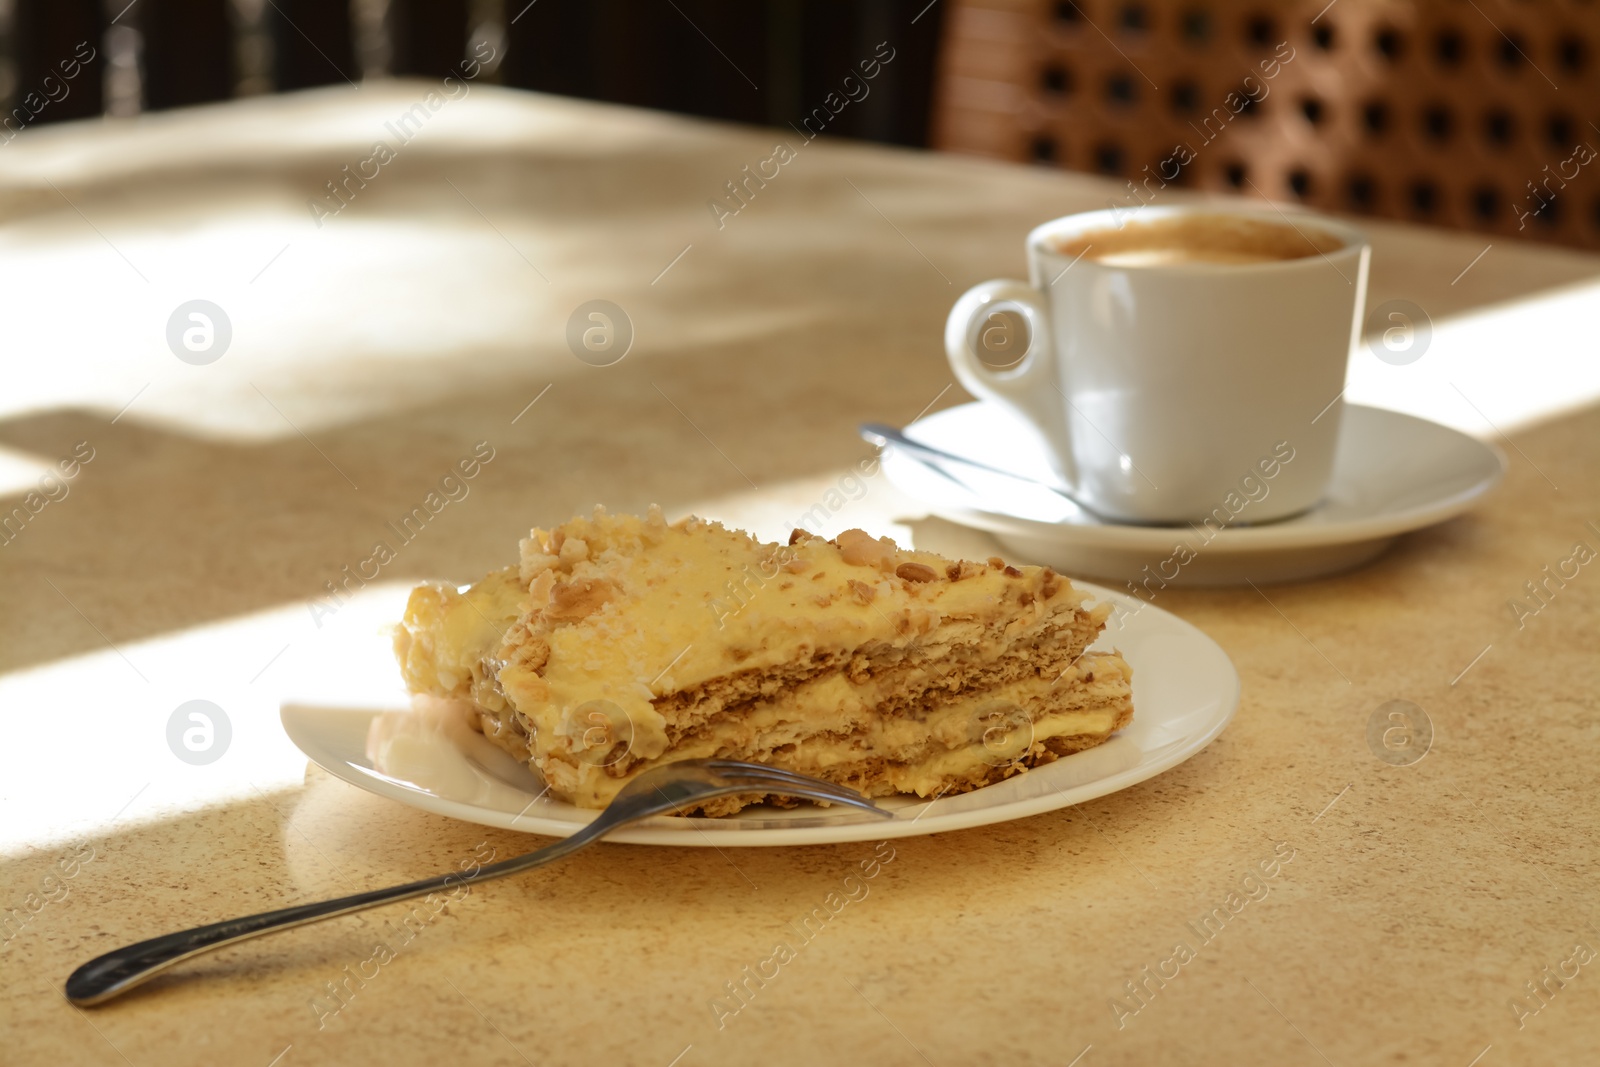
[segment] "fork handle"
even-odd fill
[[[637,795],[620,794],[595,819],[569,837],[538,850],[466,873],[456,873],[315,903],[294,906],[163,935],[106,953],[75,969],[65,984],[66,998],[79,1007],[102,1004],[183,960],[232,943],[382,905],[524,871],[560,859],[597,841],[614,830],[650,816],[670,812],[715,797],[744,792],[781,792],[856,807],[886,819],[894,816],[849,790],[809,790],[784,781],[781,789],[769,778],[753,780],[748,777],[711,784],[687,780],[653,784]]]
[[[616,824],[601,827],[598,820],[580,832],[541,849],[466,873],[460,872],[314,903],[294,906],[179,931],[142,941],[101,955],[77,968],[64,985],[67,999],[76,1006],[90,1006],[107,1001],[181,961],[218,948],[269,933],[313,923],[365,909],[524,871],[557,860],[591,843]]]

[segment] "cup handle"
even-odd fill
[[[957,300],[946,321],[945,342],[948,359],[958,381],[973,395],[1011,410],[1038,433],[1059,476],[1071,487],[1076,480],[1068,445],[1062,397],[1059,388],[1048,309],[1037,288],[1015,280],[990,280],[971,288]],[[1010,310],[1022,315],[1029,329],[1028,348],[1016,366],[998,370],[984,364],[975,347],[979,327],[994,313]]]

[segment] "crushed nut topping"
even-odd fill
[[[550,602],[545,611],[548,619],[582,619],[596,612],[612,597],[616,590],[610,582],[598,579],[592,580],[578,580],[553,584],[550,590]]]
[[[508,662],[513,665],[525,668],[536,673],[542,670],[548,662],[551,650],[548,640],[543,637],[530,637],[525,626],[516,626],[508,634],[515,643],[510,646],[511,652]]]
[[[590,554],[588,544],[581,538],[572,537],[565,539],[561,545],[558,558],[569,569],[575,564],[588,559]]]
[[[937,573],[930,567],[921,563],[907,562],[899,565],[894,571],[897,576],[909,582],[927,582],[932,581],[937,577]]]
[[[971,561],[963,560],[949,565],[946,570],[947,578],[953,582],[976,576],[982,573],[983,565]]]
[[[1044,566],[1042,573],[1042,582],[1040,590],[1041,596],[1046,600],[1052,599],[1062,584],[1057,580],[1058,576],[1050,566]]]
[[[897,546],[887,539],[876,539],[858,528],[841,532],[835,541],[840,550],[841,557],[847,564],[873,567],[885,570],[890,569]]]

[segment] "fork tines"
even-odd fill
[[[713,759],[706,761],[706,766],[731,779],[749,780],[753,790],[764,786],[775,792],[782,792],[811,799],[821,799],[880,810],[859,792],[851,788],[784,769],[742,761]]]

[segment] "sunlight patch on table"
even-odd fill
[[[1600,401],[1600,359],[1596,359],[1594,325],[1600,306],[1600,282],[1581,284],[1433,323],[1428,347],[1414,362],[1396,365],[1379,359],[1365,341],[1353,354],[1345,396],[1347,401],[1396,410],[1438,422],[1485,439],[1495,439],[1498,431],[1507,433]]]
[[[399,671],[371,674],[387,667],[385,627],[399,617],[412,582],[372,584],[317,620],[304,602],[101,650],[0,676],[0,726],[7,740],[0,748],[0,799],[8,815],[0,823],[0,857],[83,839],[105,840],[132,828],[229,802],[251,801],[301,784],[308,763],[283,732],[278,715],[281,700],[314,690],[323,701],[345,699],[357,706],[376,688],[397,689]],[[380,653],[366,656],[367,674],[341,673],[335,651],[355,646]],[[227,724],[203,707],[204,720],[181,717],[174,737],[174,714],[195,700],[216,706]],[[224,745],[221,755],[205,763],[205,745]]]

